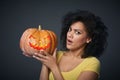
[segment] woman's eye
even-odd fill
[[[80,34],[82,33],[78,31],[74,32],[79,35]]]

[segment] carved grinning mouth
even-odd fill
[[[50,47],[50,40],[49,42],[50,38],[49,37],[43,38],[45,39],[39,40],[37,43],[35,38],[34,36],[33,38],[32,34],[29,38],[30,40],[29,41],[29,45],[33,48],[38,50],[42,50],[43,49],[44,50],[49,47]]]

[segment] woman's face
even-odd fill
[[[82,22],[78,21],[80,22],[76,22],[71,25],[67,33],[66,45],[67,49],[71,50],[75,50],[80,49],[85,47],[87,43],[88,43],[92,40],[87,36],[86,28],[85,30],[85,26]]]

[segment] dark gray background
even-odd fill
[[[120,41],[120,31],[119,33],[120,27],[120,4],[119,0],[69,0],[53,0],[55,1],[49,0],[47,1],[45,0],[1,0],[0,5],[0,38],[0,63],[0,80],[37,80],[39,79],[39,75],[41,68],[41,63],[38,61],[34,59],[25,57],[22,53],[19,47],[19,41],[22,34],[24,30],[30,27],[36,27],[36,29],[40,23],[44,29],[48,29],[52,30],[56,33],[58,37],[60,36],[60,32],[61,22],[62,17],[66,12],[77,9],[88,10],[89,10],[97,15],[102,17],[102,19],[109,29],[109,35],[108,42],[109,44],[107,49],[105,53],[100,59],[102,64],[101,69],[101,71],[100,80],[114,80],[119,79],[119,75],[120,69],[119,71],[120,65],[120,47],[119,49]],[[58,50],[59,48],[60,47],[58,43]]]

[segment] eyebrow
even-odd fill
[[[77,31],[84,32],[80,29],[75,29],[77,28],[73,29],[70,27],[70,29]]]

